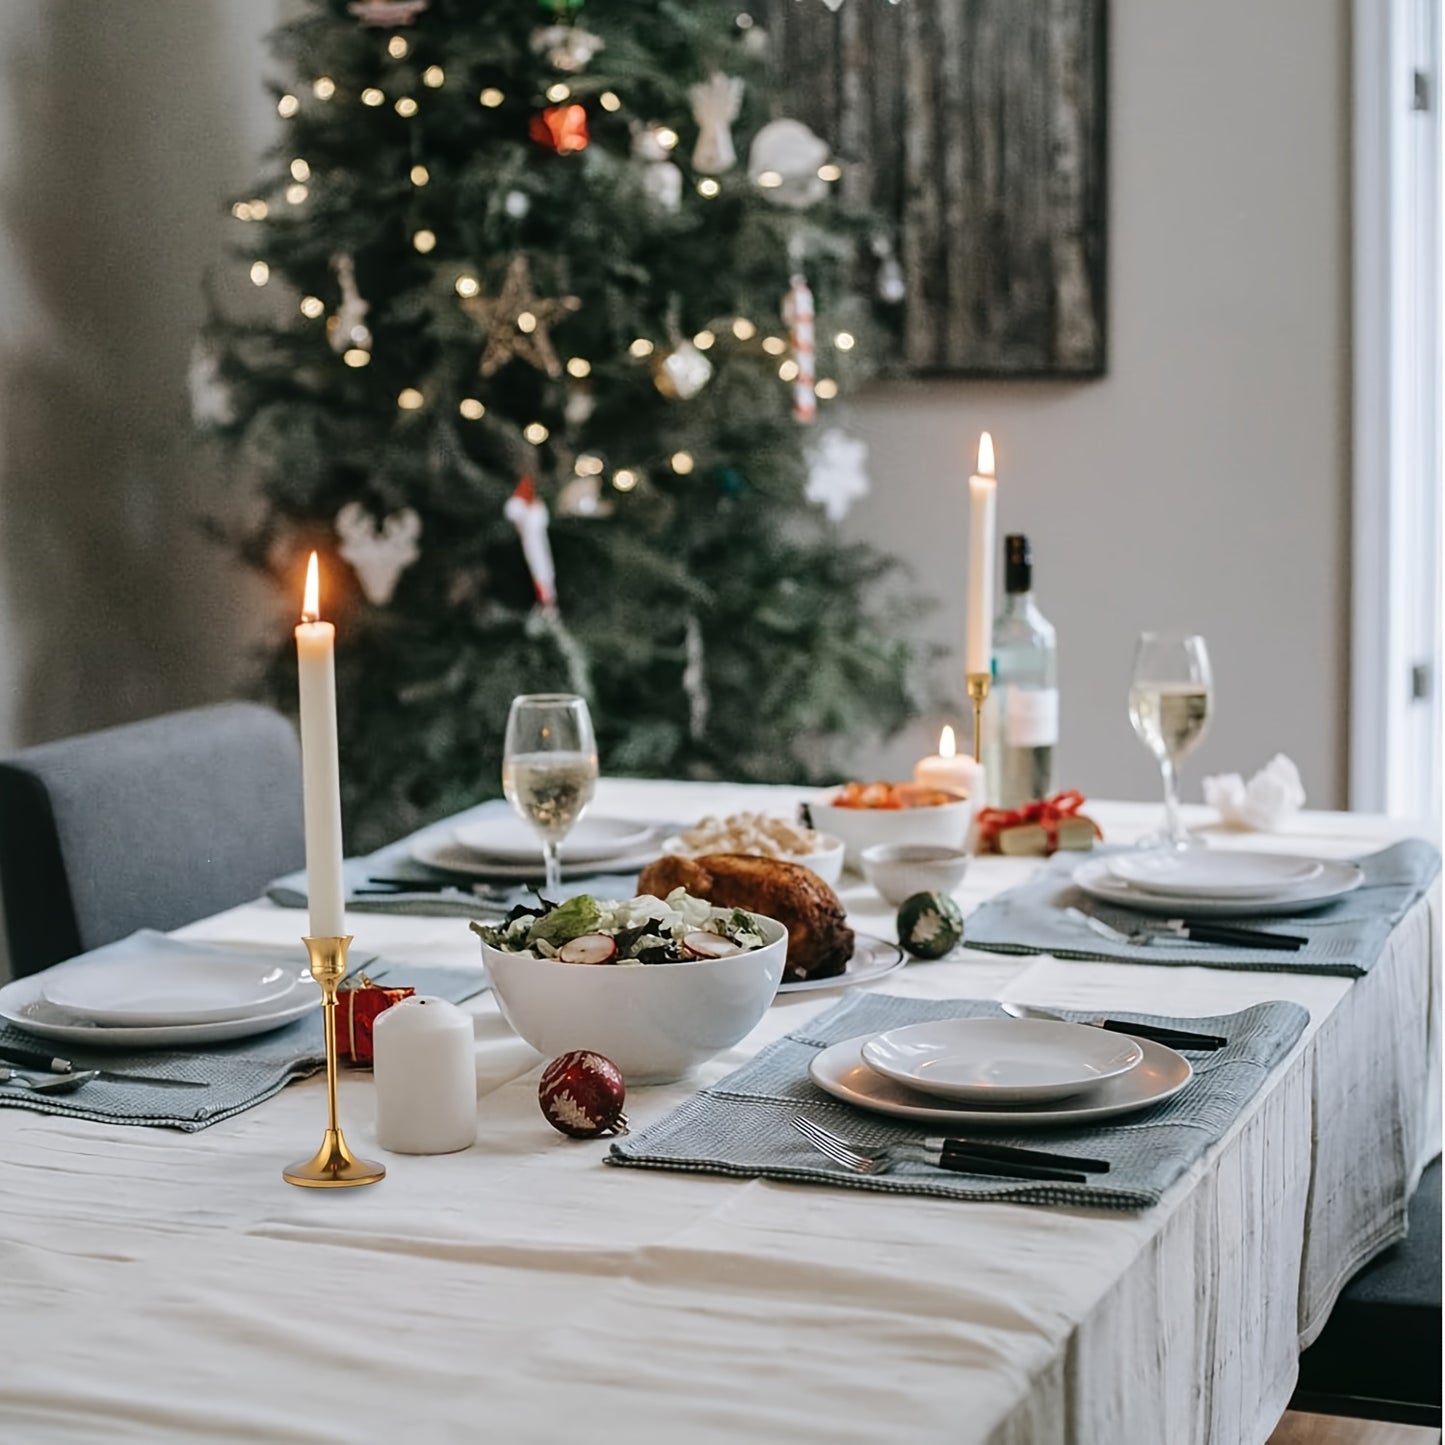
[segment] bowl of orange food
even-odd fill
[[[956,849],[965,847],[974,813],[974,800],[959,792],[908,782],[849,783],[819,796],[806,805],[812,826],[843,839],[846,864],[860,871],[862,850],[880,844],[931,844]]]

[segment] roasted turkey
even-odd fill
[[[784,981],[829,977],[842,973],[854,949],[854,936],[837,895],[813,870],[789,861],[742,854],[707,854],[694,858],[666,855],[647,866],[639,877],[639,893],[665,898],[676,887],[723,908],[740,908],[776,919],[787,928],[788,944]]]

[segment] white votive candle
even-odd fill
[[[938,754],[920,759],[914,769],[914,781],[920,785],[957,792],[972,798],[979,797],[982,767],[970,757],[958,754],[954,731],[951,726],[944,726],[940,737]]]
[[[475,1141],[477,1122],[477,1086],[473,1024],[470,1016],[447,1001],[430,996],[412,996],[378,1014],[373,1033],[377,1142],[382,1149],[405,1154],[442,1154],[465,1149]]]

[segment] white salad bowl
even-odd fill
[[[818,832],[819,848],[805,854],[780,854],[780,860],[808,867],[830,886],[836,884],[841,874],[844,862],[845,848],[841,838],[826,833]],[[702,856],[706,853],[733,851],[717,848],[700,850],[687,847],[680,836],[675,835],[663,840],[662,851],[666,854],[688,857]]]
[[[577,1048],[596,1051],[616,1063],[628,1085],[671,1082],[746,1036],[764,1015],[776,993],[785,966],[787,934],[781,922],[755,914],[765,944],[760,948],[718,959],[652,965],[570,964],[529,954],[503,951],[481,940],[483,957],[502,1015],[520,1037],[548,1058]]]
[[[835,806],[830,800],[837,794],[829,793],[807,804],[814,828],[842,838],[847,865],[862,872],[861,856],[864,849],[883,844],[929,844],[954,849],[965,848],[975,810],[973,799],[961,797],[957,802],[893,809],[848,808]]]

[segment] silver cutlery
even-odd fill
[[[1308,942],[1307,938],[1221,923],[1208,923],[1179,918],[1159,920],[1128,930],[1122,930],[1079,908],[1070,906],[1064,910],[1064,915],[1112,942],[1146,946],[1156,943],[1162,938],[1182,938],[1193,942],[1245,948],[1258,948],[1279,951],[1296,951]]]
[[[98,1077],[99,1070],[87,1070],[61,1075],[48,1079],[36,1079],[10,1068],[0,1067],[0,1085],[13,1084],[37,1094],[61,1094],[71,1092]]]
[[[1150,1040],[1175,1049],[1188,1049],[1196,1051],[1214,1051],[1227,1046],[1228,1040],[1222,1037],[1185,1030],[1107,1018],[1099,1016],[1081,1019],[1069,1019],[1057,1012],[1046,1008],[1004,1001],[1000,1006],[1004,1012],[1015,1018],[1077,1023]]]
[[[1108,1171],[1108,1162],[997,1145],[980,1144],[958,1139],[936,1138],[871,1148],[846,1140],[803,1115],[791,1115],[790,1124],[815,1149],[839,1165],[861,1175],[883,1174],[902,1162],[923,1162],[949,1171],[1015,1179],[1087,1183],[1087,1173]]]
[[[209,1081],[115,1071],[99,1067],[80,1071],[73,1062],[65,1058],[48,1056],[43,1053],[6,1045],[0,1048],[0,1065],[14,1065],[43,1072],[64,1075],[86,1072],[92,1077],[102,1077],[129,1082],[136,1082],[164,1086],[196,1088],[210,1087]]]

